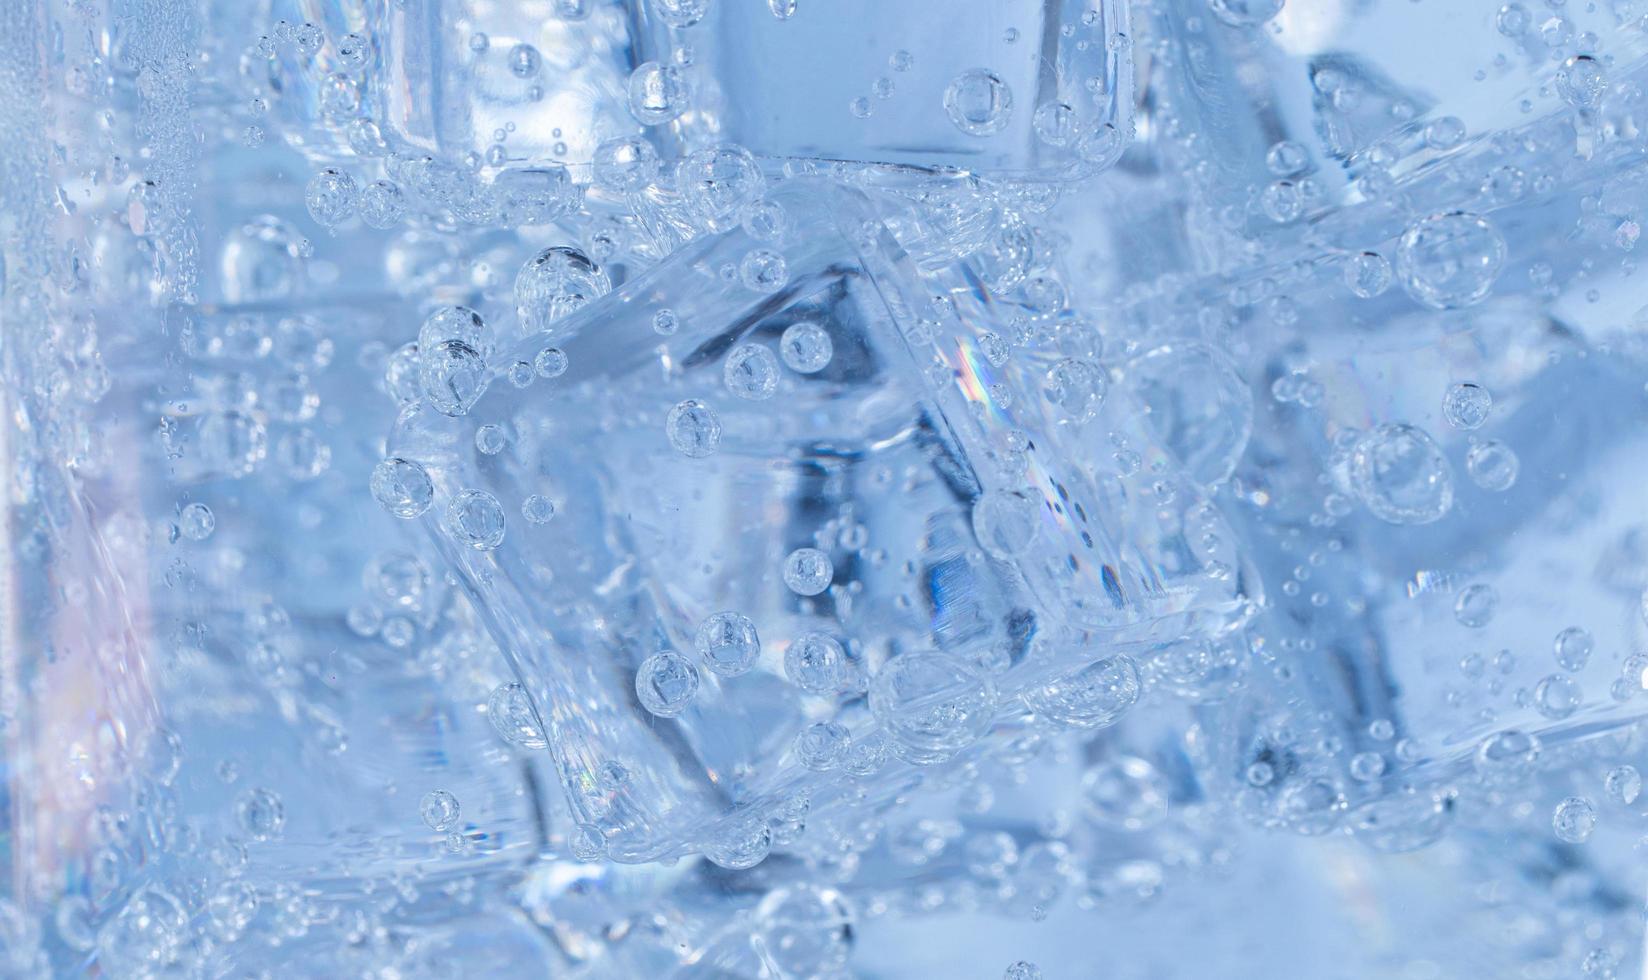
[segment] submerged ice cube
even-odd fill
[[[385,136],[445,159],[488,153],[515,166],[589,165],[605,141],[642,133],[667,161],[723,140],[741,144],[760,157],[939,165],[1042,178],[1064,177],[1105,168],[1118,157],[1132,130],[1132,51],[1127,0],[1014,0],[1007,4],[969,1],[950,11],[946,30],[932,30],[925,0],[845,0],[799,5],[783,18],[739,3],[693,4],[687,16],[656,0],[588,0],[574,17],[546,0],[507,4],[410,0],[388,12],[380,65],[364,79]]]
[[[801,179],[772,190],[793,231],[780,241],[756,240],[741,228],[703,240],[500,354],[500,364],[534,360],[551,342],[566,355],[566,373],[518,387],[497,377],[468,414],[452,419],[420,403],[401,416],[389,452],[428,472],[436,500],[422,520],[531,695],[579,821],[599,830],[614,860],[642,861],[690,848],[736,864],[758,859],[768,817],[796,800],[823,811],[844,788],[796,739],[811,723],[835,720],[852,740],[844,765],[885,788],[911,778],[909,767],[949,758],[995,728],[1044,721],[1108,723],[1131,703],[1115,671],[1079,672],[1125,651],[1239,623],[1251,602],[1234,541],[1217,510],[1148,432],[1126,394],[1108,390],[1088,326],[1071,318],[1031,317],[980,292],[961,266],[922,276],[856,191]],[[787,272],[776,292],[752,288],[737,272],[753,249],[773,249]],[[520,508],[534,496],[554,502],[552,520],[525,520]],[[495,427],[505,434],[500,452],[479,451],[474,433]],[[759,385],[750,381],[751,348],[768,352]],[[674,330],[656,330],[666,310]]]

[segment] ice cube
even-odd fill
[[[1077,322],[1015,320],[956,267],[923,279],[858,193],[820,180],[790,180],[770,191],[794,230],[776,243],[738,229],[704,239],[506,352],[502,362],[530,360],[551,342],[566,353],[566,373],[522,388],[495,382],[467,415],[454,419],[416,405],[399,420],[390,451],[427,469],[436,497],[423,522],[533,697],[578,820],[602,830],[609,857],[632,862],[699,848],[740,865],[768,812],[801,796],[825,810],[840,780],[799,766],[791,746],[807,724],[834,716],[860,745],[886,738],[900,758],[877,781],[909,779],[908,765],[951,757],[1004,718],[1026,716],[1015,696],[1129,647],[1225,629],[1245,616],[1252,597],[1223,518],[1146,429],[1127,395],[1108,391],[1102,366],[1065,355],[1088,340]],[[752,671],[720,676],[694,650],[700,626],[726,611],[750,618],[762,648]],[[749,385],[726,366],[751,346],[779,349],[784,364],[774,385]],[[775,293],[740,278],[740,265],[759,248],[780,253],[787,276]],[[501,534],[476,535],[466,501],[479,493],[502,520]],[[474,431],[488,425],[507,433],[501,453],[477,452]],[[533,524],[519,510],[534,495],[554,501],[554,519]],[[655,326],[665,310],[675,330],[662,337]],[[790,338],[810,329],[829,343]]]
[[[1092,172],[1112,164],[1132,134],[1133,70],[1127,0],[1015,0],[1007,5],[970,1],[952,11],[944,32],[927,27],[932,8],[921,0],[847,0],[798,6],[794,16],[779,18],[735,4],[708,4],[700,17],[667,16],[653,0],[594,0],[578,18],[557,14],[547,0],[507,5],[411,0],[390,10],[383,31],[382,70],[367,76],[376,122],[388,138],[450,161],[496,148],[510,164],[588,166],[604,140],[644,133],[668,162],[716,142],[738,142],[760,157],[957,166],[988,173],[1043,178]],[[514,128],[502,142],[495,136],[506,123]]]

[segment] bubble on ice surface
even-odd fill
[[[399,458],[391,458],[380,463],[374,468],[371,479],[371,492],[375,499],[394,516],[406,519],[416,518],[428,510],[434,499],[434,488],[428,475],[420,464]]]
[[[636,672],[635,689],[642,706],[648,711],[660,717],[673,717],[685,711],[697,694],[700,682],[697,672],[690,662],[680,655],[670,651],[662,651],[646,659]]]
[[[520,43],[511,48],[507,57],[510,70],[514,75],[520,78],[530,78],[538,74],[542,65],[542,56],[534,46],[526,43]]]
[[[1518,37],[1528,30],[1532,22],[1528,9],[1522,3],[1511,2],[1502,5],[1495,14],[1495,26],[1500,33],[1508,37]]]
[[[770,398],[776,391],[779,373],[778,359],[767,347],[756,344],[746,344],[736,348],[728,354],[724,368],[724,380],[728,391],[740,398],[752,401],[760,401]]]
[[[359,200],[359,211],[362,221],[372,228],[382,230],[394,227],[401,222],[407,211],[406,197],[398,184],[389,179],[378,179],[366,184],[361,190]]]
[[[336,51],[340,65],[350,72],[357,72],[365,67],[370,56],[370,41],[364,36],[358,33],[348,33],[339,38],[336,43]]]
[[[500,737],[509,743],[530,750],[547,748],[548,741],[527,694],[521,684],[510,682],[498,686],[488,698],[487,705],[488,720]]]
[[[1157,348],[1131,362],[1124,373],[1129,387],[1143,407],[1147,424],[1176,455],[1198,481],[1211,485],[1229,478],[1246,448],[1253,426],[1253,403],[1249,389],[1227,357],[1205,344],[1176,344]]]
[[[788,273],[783,256],[769,249],[755,249],[744,256],[739,268],[739,277],[745,287],[759,293],[772,293],[780,290],[786,285]]]
[[[1353,756],[1350,762],[1349,770],[1352,778],[1364,782],[1372,782],[1378,780],[1384,773],[1386,769],[1386,762],[1384,757],[1374,752],[1364,752]]]
[[[792,592],[802,596],[816,596],[828,588],[834,576],[834,568],[829,556],[815,548],[800,548],[790,553],[783,563],[783,578],[786,585]]]
[[[910,761],[925,764],[943,760],[973,742],[986,731],[994,719],[996,707],[996,690],[988,678],[965,664],[931,654],[911,652],[890,660],[872,679],[869,694],[870,709],[896,744],[895,750]]]
[[[1608,771],[1604,780],[1605,791],[1609,797],[1619,804],[1628,806],[1634,803],[1640,795],[1643,783],[1641,775],[1635,767],[1627,764],[1615,767]]]
[[[842,685],[847,665],[845,650],[836,639],[824,633],[814,632],[801,635],[791,642],[784,655],[784,668],[786,676],[801,689],[815,694],[829,694],[838,691]]]
[[[460,340],[445,340],[435,345],[433,349],[420,354],[419,376],[423,395],[429,404],[444,415],[459,416],[466,414],[485,392],[489,379],[484,354]]]
[[[769,200],[757,200],[745,206],[740,219],[741,226],[751,237],[761,241],[780,242],[786,238],[790,230],[790,221],[788,213],[781,205]]]
[[[1260,202],[1261,208],[1266,216],[1278,224],[1284,224],[1296,220],[1303,211],[1304,201],[1298,187],[1290,181],[1277,181],[1267,186],[1261,195]]]
[[[1486,440],[1471,447],[1466,456],[1466,470],[1473,482],[1482,489],[1494,492],[1503,492],[1510,489],[1516,482],[1520,471],[1520,461],[1512,449],[1498,440]]]
[[[690,97],[687,79],[678,67],[648,62],[639,66],[631,73],[628,83],[628,109],[637,121],[646,126],[660,125],[678,117],[688,109]]]
[[[1065,358],[1053,366],[1047,373],[1046,384],[1047,397],[1074,421],[1085,421],[1093,417],[1108,391],[1108,383],[1101,368],[1091,362],[1076,358]]]
[[[1371,513],[1382,520],[1395,524],[1428,524],[1441,519],[1452,507],[1454,494],[1452,468],[1434,440],[1422,429],[1403,423],[1389,423],[1372,430],[1358,442],[1351,458],[1351,479],[1356,492]]]
[[[786,366],[797,373],[810,374],[819,372],[829,364],[833,356],[833,344],[827,331],[815,323],[801,321],[787,327],[781,337],[779,347],[781,356]]]
[[[1471,213],[1456,211],[1427,216],[1410,227],[1400,237],[1397,255],[1397,269],[1402,284],[1412,298],[1424,305],[1436,309],[1453,309],[1471,306],[1483,300],[1491,290],[1506,260],[1507,246],[1498,229],[1487,219]]]
[[[1103,761],[1087,770],[1082,779],[1082,801],[1089,815],[1101,825],[1127,831],[1139,831],[1159,823],[1167,817],[1171,789],[1165,776],[1150,761],[1137,757],[1126,756]]]
[[[715,673],[725,677],[735,677],[747,672],[754,666],[761,653],[761,644],[755,625],[748,617],[736,612],[725,611],[713,614],[705,619],[696,630],[695,646],[706,666]]]
[[[1556,661],[1563,669],[1572,673],[1582,671],[1589,661],[1594,647],[1594,639],[1590,632],[1582,627],[1570,626],[1558,633],[1553,644],[1553,650]]]
[[[286,822],[285,806],[281,796],[268,789],[260,787],[248,790],[239,797],[235,805],[237,821],[242,831],[251,839],[257,841],[268,841],[280,836]]]
[[[718,450],[722,435],[722,426],[714,410],[702,402],[695,399],[688,399],[674,406],[667,415],[665,425],[669,442],[676,452],[690,458],[704,458],[712,455]]]
[[[507,442],[507,437],[503,430],[500,426],[488,423],[476,429],[474,440],[477,451],[485,455],[495,455],[503,450]]]
[[[363,584],[374,599],[380,600],[386,607],[420,608],[434,574],[429,565],[417,556],[399,552],[388,552],[373,559],[363,572]]]
[[[1319,836],[1329,833],[1339,825],[1345,805],[1344,796],[1334,784],[1326,779],[1316,778],[1289,783],[1281,792],[1278,802],[1278,812],[1283,823],[1297,833],[1306,836]]]
[[[205,503],[195,502],[187,505],[180,512],[178,525],[183,537],[196,541],[203,541],[210,537],[215,527],[215,517],[211,509]]]
[[[646,0],[654,12],[666,23],[672,27],[679,28],[691,27],[703,19],[708,12],[712,0]]]
[[[1391,284],[1392,270],[1389,261],[1382,255],[1376,252],[1362,252],[1348,258],[1345,263],[1344,276],[1347,287],[1358,297],[1368,299],[1382,294]]]
[[[527,168],[512,168],[498,175],[491,186],[497,200],[501,219],[507,223],[522,225],[542,224],[567,213],[575,207],[573,184],[566,168],[556,165]]]
[[[425,794],[419,803],[419,813],[423,822],[430,830],[439,832],[448,830],[456,825],[460,812],[460,803],[453,794],[445,790],[434,790]]]
[[[1512,729],[1493,734],[1483,739],[1476,750],[1474,758],[1477,771],[1485,778],[1494,782],[1511,782],[1530,776],[1542,752],[1541,740],[1534,734]]]
[[[798,759],[805,768],[815,771],[828,771],[840,765],[850,745],[850,735],[845,727],[831,722],[819,722],[804,729],[797,735],[794,750]]]
[[[1450,425],[1458,429],[1471,430],[1481,427],[1486,421],[1492,408],[1492,396],[1488,390],[1474,383],[1462,382],[1448,387],[1443,403],[1443,415]]]
[[[1139,699],[1142,688],[1138,667],[1131,657],[1123,654],[1094,662],[1051,681],[1027,694],[1025,699],[1036,712],[1058,723],[1081,729],[1106,727],[1119,721]]]
[[[963,72],[950,81],[944,92],[943,108],[956,128],[972,136],[990,136],[1002,130],[1008,123],[1013,107],[1013,95],[1007,83],[996,73],[984,68],[974,68]]]
[[[503,542],[506,529],[504,511],[497,498],[485,490],[467,489],[455,495],[449,505],[445,516],[447,525],[458,541],[477,551],[493,551]]]
[[[1562,720],[1573,714],[1581,706],[1583,695],[1578,684],[1569,674],[1550,674],[1539,681],[1534,690],[1534,703],[1539,713],[1546,718],[1553,720]]]
[[[1076,110],[1066,103],[1050,102],[1037,107],[1033,117],[1033,125],[1039,138],[1050,146],[1061,147],[1070,143],[1076,136],[1078,122]]]
[[[747,149],[733,145],[721,145],[700,150],[683,159],[676,170],[676,187],[689,208],[714,231],[736,226],[744,207],[760,198],[766,186],[766,180],[758,163]]]
[[[1491,621],[1498,606],[1499,597],[1496,589],[1490,585],[1482,584],[1474,584],[1462,589],[1454,603],[1454,616],[1461,625],[1474,628],[1484,627]]]
[[[435,351],[443,341],[460,341],[484,357],[492,351],[494,344],[491,331],[479,313],[465,307],[453,306],[439,308],[428,315],[419,329],[417,342],[420,351]]]
[[[316,174],[309,182],[306,189],[305,200],[310,215],[319,223],[329,228],[335,228],[347,222],[354,214],[357,207],[357,184],[350,175],[334,169],[326,169]]]
[[[656,149],[647,141],[638,137],[616,137],[601,143],[594,152],[593,171],[596,182],[606,188],[622,191],[634,191],[646,186],[658,176],[660,169],[660,160]]]
[[[1215,17],[1232,26],[1243,27],[1262,24],[1276,17],[1283,10],[1284,0],[1207,0],[1208,7]]]
[[[705,856],[716,865],[729,870],[739,870],[751,868],[763,862],[771,851],[772,831],[765,821],[758,818],[748,818],[735,821],[715,834],[705,849]]]
[[[1427,124],[1423,132],[1424,141],[1427,147],[1438,150],[1447,150],[1459,145],[1466,136],[1465,124],[1457,117],[1443,116]]]
[[[521,506],[522,517],[530,524],[535,525],[543,525],[549,523],[554,517],[556,510],[554,502],[545,496],[533,494],[523,499]]]
[[[1040,517],[1038,504],[1022,493],[1002,490],[988,492],[973,505],[972,524],[979,543],[989,553],[1002,557],[1020,554],[1032,546],[1039,527]]]
[[[1555,86],[1558,93],[1569,105],[1583,109],[1593,108],[1600,103],[1608,85],[1606,75],[1601,65],[1592,56],[1581,54],[1567,59],[1558,70],[1555,81]]]
[[[569,365],[568,357],[561,349],[553,347],[547,347],[537,352],[533,359],[532,367],[536,375],[541,378],[550,379],[559,377],[565,373]]]
[[[1558,840],[1572,844],[1582,844],[1589,840],[1596,827],[1598,820],[1595,808],[1591,801],[1582,797],[1569,797],[1562,800],[1553,811],[1551,821],[1553,831]]]
[[[566,246],[554,246],[542,250],[520,268],[514,282],[514,302],[521,329],[529,333],[551,332],[551,324],[611,291],[611,283],[606,273],[580,251]]]

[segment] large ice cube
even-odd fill
[[[770,197],[791,215],[789,239],[758,242],[741,229],[695,242],[661,265],[505,352],[500,363],[532,362],[551,344],[565,352],[566,373],[520,388],[499,376],[469,414],[452,420],[420,405],[402,415],[390,451],[428,469],[436,499],[423,520],[533,696],[578,818],[603,834],[612,857],[633,862],[708,844],[804,794],[816,810],[840,789],[836,776],[803,768],[791,746],[807,724],[835,720],[849,729],[862,763],[882,737],[900,758],[878,781],[910,779],[908,766],[950,756],[1000,720],[1028,714],[1016,695],[1134,645],[1223,628],[1247,609],[1242,573],[1223,520],[1145,432],[1134,405],[1106,387],[1103,369],[1060,350],[1081,345],[1080,326],[1000,310],[960,267],[922,278],[856,193],[818,180],[783,182]],[[710,670],[694,648],[701,623],[723,610],[749,617],[763,646],[753,671],[728,678]],[[739,276],[767,248],[781,254],[788,276],[776,293],[752,289]],[[637,670],[662,650],[685,656],[696,678],[670,660],[658,686],[636,697]],[[837,681],[830,646],[812,633],[842,644],[846,659]]]

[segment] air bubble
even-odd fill
[[[1010,89],[997,73],[981,68],[974,68],[960,74],[951,81],[944,93],[943,106],[951,121],[961,132],[974,136],[990,136],[1002,130],[1008,123],[1013,106],[1013,97]]]
[[[421,800],[419,811],[422,820],[430,830],[438,832],[446,831],[455,826],[459,818],[460,808],[459,802],[453,794],[444,790],[435,790],[426,794]]]
[[[696,671],[690,662],[680,655],[670,651],[662,651],[644,660],[636,674],[635,689],[640,703],[646,710],[659,717],[674,717],[685,711],[697,694],[700,681]]]
[[[792,592],[802,596],[815,596],[827,589],[833,580],[834,569],[829,557],[818,549],[802,548],[791,552],[784,562],[783,571],[784,582]]]
[[[671,446],[679,453],[690,458],[703,458],[715,454],[719,448],[722,434],[721,423],[713,410],[701,401],[690,399],[679,403],[670,410],[666,419],[666,432]]]

